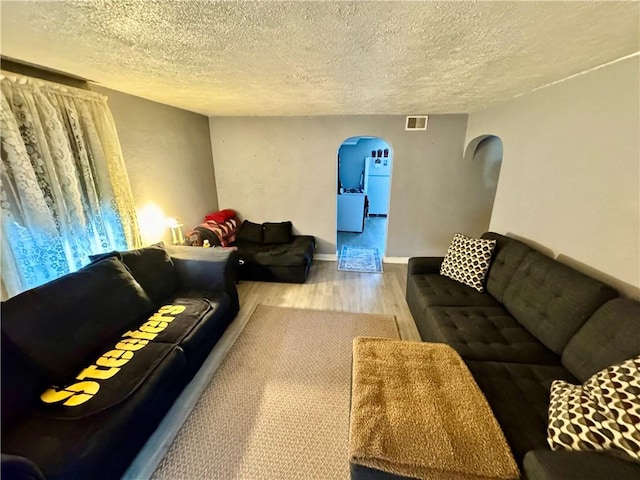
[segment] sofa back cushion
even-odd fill
[[[128,251],[120,252],[120,256],[122,261],[131,272],[136,281],[139,283],[155,304],[157,304],[177,291],[179,286],[179,282],[175,267],[171,258],[161,243],[147,247]]]
[[[291,242],[292,238],[292,221],[286,221],[284,222],[267,222],[263,223],[263,243],[268,244],[287,244]]]
[[[520,241],[492,232],[488,232],[482,235],[482,239],[496,240],[496,245],[491,262],[486,278],[486,290],[498,301],[503,302],[504,292],[514,274],[528,253],[534,251],[529,247]]]
[[[203,292],[226,292],[231,299],[233,316],[239,309],[239,300],[235,282],[238,272],[238,253],[236,249],[222,248],[195,248],[180,246],[168,246],[167,251],[173,260],[180,283],[181,291],[188,290]]]
[[[617,298],[606,303],[595,312],[570,340],[562,354],[562,363],[576,378],[583,382],[596,373],[610,366],[636,356],[640,355],[640,302],[624,298]]]
[[[179,286],[179,279],[173,262],[162,242],[147,247],[126,251],[113,251],[101,254],[89,255],[90,260],[94,263],[106,258],[115,257],[122,261],[155,304],[160,302],[176,292]]]
[[[123,263],[117,257],[109,257],[87,266],[80,270],[13,297],[2,304],[2,331],[13,345],[44,373],[51,383],[63,382],[78,373],[77,369],[98,355],[110,341],[153,309],[153,304],[148,296]]]
[[[244,220],[236,236],[236,241],[241,242],[250,242],[259,244],[263,243],[263,225],[254,223],[247,220]]]
[[[536,251],[532,251],[526,255],[520,266],[516,271],[504,292],[504,305],[517,320],[552,351],[560,354],[573,335],[599,307],[609,300],[617,296],[616,290]]]

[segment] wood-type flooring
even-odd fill
[[[179,397],[160,425],[122,478],[128,480],[149,479],[211,379],[246,324],[258,303],[271,306],[389,314],[395,315],[402,340],[420,341],[419,335],[405,299],[407,264],[384,264],[384,274],[359,273],[338,271],[336,262],[314,261],[306,284],[292,284],[242,281],[238,286],[241,308],[236,318],[216,345],[196,376]]]
[[[348,232],[337,231],[337,251],[339,256],[343,245],[362,247],[377,248],[381,257],[385,256],[386,242],[387,217],[367,217],[365,220],[365,225],[362,233]]]

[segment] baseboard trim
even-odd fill
[[[333,261],[333,262],[337,261],[337,255],[335,254],[314,254],[313,258],[314,260],[327,261]]]
[[[407,264],[410,257],[386,257],[386,255],[383,259],[383,263],[396,264]],[[338,258],[338,254],[314,254],[313,259],[321,261],[331,261],[336,262]]]
[[[410,257],[385,257],[387,256],[383,257],[383,263],[396,264],[407,264]]]

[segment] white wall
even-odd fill
[[[208,122],[208,117],[198,114],[101,87],[92,85],[91,89],[108,96],[108,103],[114,117],[136,205],[139,210],[148,205],[156,205],[166,217],[177,217],[182,221],[185,233],[200,222],[207,213],[217,210],[217,197]],[[170,231],[165,228],[161,233],[143,231],[143,242],[148,243],[160,240],[171,243]],[[140,228],[145,230],[143,221]]]
[[[491,222],[491,230],[507,233],[548,249],[561,261],[600,278],[636,299],[640,295],[640,60],[637,56],[509,101],[499,106],[469,115],[467,143],[482,134],[498,135],[503,141],[503,162]]]
[[[469,161],[462,159],[467,115],[435,115],[430,117],[427,132],[408,132],[404,130],[405,116],[263,117],[210,117],[210,127],[220,208],[235,208],[243,217],[255,222],[292,220],[297,232],[317,236],[319,253],[336,254],[336,230],[337,150],[345,139],[356,136],[375,136],[387,141],[393,150],[394,164],[391,191],[387,256],[444,255],[454,233],[461,232],[478,236],[488,228],[493,197],[486,201],[481,169],[472,168]]]

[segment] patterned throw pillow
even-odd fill
[[[461,234],[455,234],[441,266],[440,274],[467,285],[474,288],[482,293],[484,279],[489,267],[492,254],[497,242],[493,240],[471,238]]]
[[[600,451],[640,463],[640,356],[607,368],[593,375],[580,387],[557,379],[552,383],[549,409],[548,442],[552,450]]]

